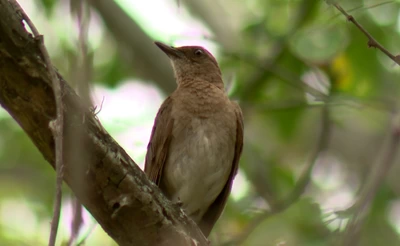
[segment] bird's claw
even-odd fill
[[[179,197],[178,196],[178,200],[175,202],[175,206],[176,205],[180,207],[184,206],[183,205],[183,202],[181,201]]]

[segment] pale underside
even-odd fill
[[[239,106],[229,100],[221,88],[205,81],[193,80],[178,88],[161,106],[156,118],[146,157],[145,171],[149,178],[158,185],[166,196],[174,202],[180,202],[185,212],[197,223],[207,237],[222,212],[230,192],[233,179],[236,174],[243,143],[243,119]]]
[[[186,121],[184,125],[174,128],[169,153],[173,153],[168,156],[160,183],[160,186],[170,200],[182,202],[184,211],[195,221],[199,222],[208,208],[214,201],[221,192],[227,181],[231,172],[235,146],[233,145],[235,134],[235,129],[224,128],[218,127],[215,123],[221,116],[217,114],[212,117],[205,119],[193,118]]]

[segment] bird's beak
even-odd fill
[[[178,49],[171,46],[169,46],[160,42],[158,42],[156,41],[155,43],[168,57],[173,58],[181,58],[183,55],[182,51],[178,50]]]

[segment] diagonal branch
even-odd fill
[[[353,16],[349,14],[342,8],[340,4],[333,0],[326,0],[327,4],[331,4],[343,14],[347,19],[349,21],[353,23],[368,39],[368,47],[373,47],[378,49],[391,59],[400,66],[400,55],[395,56],[390,52],[382,45],[364,28]]]
[[[103,128],[91,109],[89,110],[58,72],[57,75],[63,93],[62,97],[64,121],[63,136],[63,146],[64,180],[82,203],[110,236],[120,245],[208,245],[207,240],[192,220],[183,213],[180,208],[174,205],[162,195],[159,189],[147,179],[145,175],[136,164]],[[53,168],[55,167],[55,145],[53,135],[49,127],[50,121],[56,117],[56,107],[51,76],[35,39],[25,30],[22,17],[15,4],[15,0],[0,0],[0,103],[20,125]],[[81,139],[87,155],[87,162],[78,163],[71,158],[72,140],[73,132],[83,129]]]

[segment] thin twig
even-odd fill
[[[395,3],[394,2],[393,0],[390,1],[387,1],[379,3],[369,5],[363,4],[359,6],[353,8],[346,11],[348,13],[353,13],[357,11],[366,10],[368,10],[383,6],[383,5]],[[329,22],[334,19],[342,15],[343,14],[340,13],[336,14],[330,18],[329,17]],[[327,4],[331,4],[332,3],[328,0]]]
[[[55,97],[56,109],[57,107],[56,119],[52,121],[49,126],[53,133],[55,144],[55,158],[56,180],[56,190],[54,206],[54,211],[52,220],[51,224],[51,228],[48,245],[51,246],[55,245],[56,238],[57,234],[60,215],[61,208],[62,190],[61,191],[63,176],[63,162],[62,158],[63,154],[63,135],[64,123],[63,114],[62,91],[61,85],[44,44],[43,35],[40,35],[37,29],[33,23],[28,16],[18,4],[19,3],[15,2],[16,7],[31,30],[40,50],[42,54],[45,65],[47,68],[51,78],[53,91]]]
[[[72,199],[72,205],[73,217],[71,223],[71,234],[67,244],[68,246],[72,246],[73,244],[76,240],[78,236],[83,223],[83,219],[82,212],[83,214],[83,209],[82,205],[76,197],[74,196]]]
[[[91,60],[88,55],[88,47],[87,43],[88,37],[88,29],[90,18],[89,12],[90,12],[86,1],[82,0],[76,0],[70,4],[75,4],[71,11],[76,15],[76,19],[79,26],[78,39],[79,54],[75,57],[76,59],[70,70],[72,78],[74,78],[76,90],[79,95],[86,105],[92,106],[90,91],[90,81],[92,66]],[[83,136],[86,129],[86,124],[82,124],[80,128],[75,131],[70,133],[71,141],[69,141],[65,144],[71,145],[71,157],[80,168],[75,170],[76,182],[80,182],[83,187],[83,181],[84,176],[82,175],[86,171],[82,169],[88,161],[88,155],[85,149]],[[74,215],[71,221],[71,232],[68,244],[70,246],[75,243],[79,235],[83,222],[82,214],[83,210],[81,203],[74,197],[74,201],[73,205]]]
[[[349,207],[350,212],[354,212],[351,219],[344,230],[343,237],[340,245],[346,246],[357,245],[361,228],[367,216],[371,204],[380,186],[384,180],[392,166],[399,149],[400,137],[400,127],[398,116],[393,117],[390,137],[388,145],[383,147],[384,152],[381,158],[375,163],[373,172],[371,170],[368,180],[355,204],[350,209]],[[387,146],[389,150],[385,150]]]
[[[86,234],[82,236],[81,240],[76,243],[76,246],[81,246],[85,245],[86,241],[90,235],[91,235],[98,224],[95,222],[93,222],[91,226],[89,228]]]
[[[327,0],[327,4],[331,4],[332,5],[342,13],[347,19],[349,21],[353,23],[368,39],[368,47],[373,47],[378,49],[391,59],[397,64],[400,65],[400,55],[395,56],[379,43],[362,25],[351,15],[340,6],[341,5],[336,2],[337,1]]]

